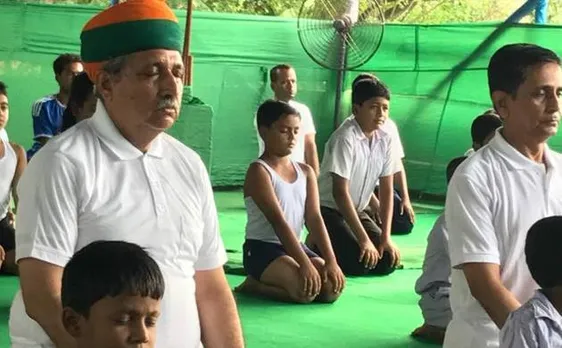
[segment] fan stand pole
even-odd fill
[[[339,68],[337,71],[336,91],[333,125],[335,131],[339,127],[341,118],[341,102],[343,90],[344,81],[345,77],[345,70],[347,54],[346,35],[348,35],[344,33],[340,35],[342,42],[340,47],[339,64]]]
[[[183,52],[183,60],[186,71],[183,81],[184,85],[191,86],[192,84],[193,59],[190,53],[191,29],[192,20],[193,4],[193,0],[187,0],[187,9],[186,22],[184,43]]]

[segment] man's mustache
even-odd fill
[[[166,97],[158,101],[157,108],[159,110],[170,108],[177,110],[179,109],[179,104],[175,98],[171,97]]]

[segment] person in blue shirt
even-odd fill
[[[59,90],[57,94],[45,96],[33,103],[32,110],[32,114],[34,138],[34,142],[31,148],[27,152],[27,159],[30,160],[33,156],[47,141],[58,133],[62,126],[63,114],[68,101],[72,83],[73,77],[84,70],[80,56],[73,54],[66,53],[57,57],[53,63],[53,68],[56,80],[59,86]]]

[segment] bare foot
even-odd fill
[[[251,276],[247,276],[245,280],[239,285],[235,287],[234,292],[239,293],[253,294],[257,292],[257,289],[260,285],[260,283],[252,277]]]
[[[414,330],[411,335],[414,338],[428,342],[442,345],[444,341],[445,333],[446,329],[440,327],[424,324],[423,325]]]

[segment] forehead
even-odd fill
[[[68,72],[78,73],[83,71],[83,64],[79,62],[74,62],[69,64],[65,67],[65,70]]]
[[[183,67],[183,63],[181,55],[178,51],[170,50],[156,49],[158,50],[151,50],[134,53],[130,55],[130,60],[129,62],[132,66],[139,67],[157,65],[168,67]]]
[[[369,99],[362,104],[365,105],[371,106],[375,105],[387,106],[389,105],[389,101],[386,98],[382,97],[374,97]]]
[[[296,79],[296,73],[294,69],[290,68],[291,69],[278,69],[277,73],[278,77],[279,80]]]
[[[118,313],[143,314],[158,313],[160,306],[160,301],[147,297],[124,295],[120,295],[115,297],[105,297],[95,303],[91,309],[92,314],[105,315],[109,315]]]
[[[8,99],[6,95],[2,94],[0,94],[0,104],[8,104]]]
[[[301,119],[299,115],[295,114],[284,114],[283,116],[273,123],[279,127],[295,127],[299,125],[300,125]]]
[[[560,66],[556,63],[542,63],[544,64],[539,64],[529,67],[526,72],[525,80],[522,86],[527,86],[532,88],[537,87],[550,87],[554,89],[558,89],[562,87],[562,70]]]

